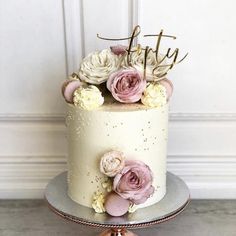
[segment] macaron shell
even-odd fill
[[[69,79],[65,81],[64,81],[61,87],[61,91],[64,98],[64,92],[66,87],[70,82],[74,80],[75,79]]]
[[[73,103],[73,94],[76,89],[81,86],[81,82],[78,80],[74,80],[74,79],[72,80],[68,80],[63,83],[62,88],[62,93],[65,99],[68,103]]]
[[[173,86],[172,82],[168,79],[165,79],[167,78],[161,80],[158,82],[166,88],[167,95],[167,99],[168,101],[171,96],[172,96],[173,92]]]
[[[122,198],[122,197],[115,193],[112,193],[108,195],[105,202],[105,209],[108,214],[116,217],[121,216],[128,212],[129,207],[130,203],[128,200]]]

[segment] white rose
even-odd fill
[[[114,54],[110,51],[110,50],[106,49],[99,52],[95,52],[91,53],[86,57],[83,60],[80,67],[79,74],[80,79],[88,83],[95,84],[100,84],[106,81],[111,73],[118,69],[120,65],[120,57]]]
[[[165,72],[167,69],[167,67],[159,67],[156,69],[155,69],[157,66],[156,56],[154,52],[152,51],[150,51],[147,56],[146,67],[146,75],[147,81],[151,81],[158,80],[152,76],[157,76],[158,78],[162,78],[163,77]],[[131,60],[130,61],[132,67],[133,67],[143,74],[144,72],[144,63],[145,51],[143,50],[138,51],[136,47],[135,47],[130,51],[133,51],[130,55]],[[127,67],[129,66],[126,57],[123,62],[123,66]],[[158,57],[158,61],[162,61],[161,60],[163,57],[159,55]],[[165,61],[164,60],[161,64],[161,65],[165,65]]]
[[[100,163],[100,171],[106,175],[110,177],[113,177],[123,169],[125,165],[125,158],[123,153],[119,151],[114,151],[116,150],[105,153],[102,157]]]
[[[73,98],[74,105],[78,106],[83,109],[87,110],[91,110],[97,108],[103,104],[104,102],[104,98],[101,93],[99,89],[95,86],[91,85],[85,88],[83,87],[80,87],[74,91]]]
[[[160,107],[166,104],[167,102],[167,96],[166,89],[164,86],[157,82],[158,83],[150,83],[145,90],[143,95],[141,98],[142,103],[147,106],[150,107]]]

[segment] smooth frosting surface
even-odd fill
[[[68,105],[68,115],[66,120],[68,127],[68,143],[69,147],[68,168],[68,194],[74,201],[82,205],[92,208],[93,196],[96,191],[102,192],[106,193],[105,184],[107,180],[106,176],[100,172],[100,159],[103,154],[112,150],[119,150],[126,154],[129,159],[140,160],[150,167],[153,173],[153,185],[155,189],[153,196],[148,199],[144,204],[138,205],[138,207],[145,207],[153,204],[162,199],[166,191],[166,152],[168,128],[168,104],[158,108],[148,108],[140,103],[132,104],[118,104],[112,103],[106,103],[98,109],[89,111],[81,109],[72,105]]]

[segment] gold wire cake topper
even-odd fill
[[[174,40],[176,39],[176,37],[171,35],[167,35],[163,34],[163,30],[161,30],[159,34],[147,34],[142,36],[145,37],[157,37],[156,45],[155,49],[152,48],[148,46],[143,47],[139,44],[136,45],[135,50],[132,50],[134,45],[134,40],[140,35],[141,31],[141,28],[138,24],[133,30],[131,36],[123,38],[111,38],[101,37],[98,33],[97,36],[98,38],[103,40],[114,41],[118,41],[129,40],[129,45],[126,50],[127,54],[126,58],[128,66],[132,66],[131,60],[132,56],[132,53],[136,52],[140,55],[144,50],[144,58],[143,62],[144,68],[144,77],[146,77],[146,71],[148,54],[152,51],[155,55],[156,63],[153,68],[152,73],[155,81],[158,81],[162,79],[174,66],[174,65],[178,64],[184,60],[187,57],[188,53],[184,54],[186,55],[179,60],[178,61],[179,52],[179,48],[177,48],[172,52],[172,48],[168,48],[167,52],[163,55],[160,55],[160,47],[161,39],[164,38],[170,38]],[[163,62],[167,59],[172,60],[167,64],[163,64]],[[161,56],[161,60],[160,57]]]

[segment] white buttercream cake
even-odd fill
[[[166,77],[167,72],[171,69],[176,62],[176,57],[169,65],[164,59],[169,56],[161,56],[154,51],[140,45],[130,46],[119,45],[89,54],[82,61],[78,72],[72,74],[68,80],[63,83],[62,90],[63,95],[68,105],[68,113],[66,119],[68,134],[68,196],[78,204],[94,209],[98,213],[107,213],[113,216],[120,216],[127,213],[131,213],[139,208],[150,206],[159,202],[164,196],[166,192],[166,162],[168,127],[168,114],[169,100],[172,94],[173,87],[171,82]],[[136,27],[130,40],[138,35],[140,28]]]
[[[93,200],[94,191],[106,192],[103,185],[107,178],[100,172],[99,163],[100,159],[103,154],[112,150],[120,150],[130,159],[139,160],[145,162],[150,168],[153,174],[153,184],[155,191],[151,197],[144,203],[139,206],[142,207],[151,205],[162,199],[166,191],[166,150],[167,138],[168,116],[168,103],[160,108],[148,108],[141,104],[129,104],[121,106],[117,105],[109,105],[105,104],[97,110],[93,111],[83,110],[70,104],[67,118],[68,132],[69,155],[68,164],[68,195],[76,202],[85,206],[90,207]]]

